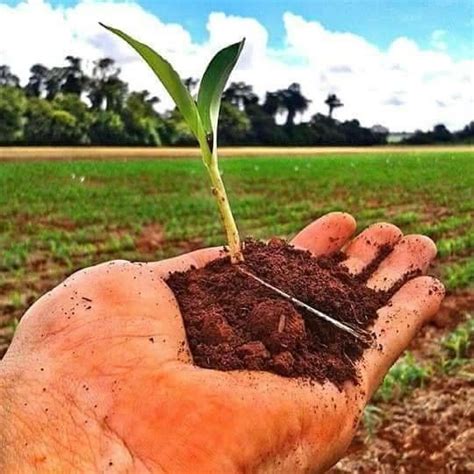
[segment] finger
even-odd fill
[[[371,395],[381,381],[386,372],[407,346],[421,326],[437,313],[445,293],[442,283],[433,277],[423,276],[412,279],[406,283],[391,299],[389,303],[378,311],[378,318],[373,330],[376,336],[376,345],[365,352],[362,364],[362,371],[366,384],[368,396]]]
[[[342,264],[347,268],[351,274],[359,274],[379,256],[381,250],[387,247],[391,248],[400,240],[403,235],[399,228],[391,224],[385,223],[378,223],[370,226],[362,232],[351,242],[345,250],[347,258]]]
[[[339,212],[334,212],[325,215],[310,224],[300,232],[294,238],[291,243],[296,247],[308,250],[316,256],[331,254],[336,251],[341,249],[353,234],[356,228],[356,221],[350,214]]]
[[[436,246],[430,238],[422,235],[408,235],[403,238],[394,248],[388,256],[380,265],[367,282],[367,286],[371,288],[384,291],[390,289],[393,285],[399,281],[408,273],[412,273],[419,272],[424,273],[436,255]]]
[[[201,249],[182,255],[157,262],[154,262],[147,264],[153,269],[157,271],[162,278],[168,277],[170,273],[178,271],[185,271],[193,267],[199,268],[204,266],[211,261],[227,255],[225,248],[221,246],[219,247],[214,247]]]

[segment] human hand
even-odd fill
[[[170,272],[204,264],[219,256],[219,248],[201,250],[157,263],[137,264],[121,261],[106,263],[77,272],[34,304],[23,317],[8,352],[0,363],[0,472],[148,472],[196,473],[203,472],[322,472],[339,459],[352,439],[362,409],[388,369],[408,344],[420,326],[435,314],[443,297],[442,284],[430,277],[417,277],[406,283],[380,311],[374,330],[384,350],[368,349],[359,363],[360,385],[347,383],[342,391],[331,384],[309,384],[265,372],[221,372],[194,366],[186,344],[183,324],[174,296],[163,280]],[[316,255],[328,254],[345,246],[346,266],[356,275],[375,257],[376,248],[366,242],[395,245],[393,252],[383,261],[367,283],[370,287],[387,289],[409,270],[419,269],[424,273],[437,252],[432,241],[424,236],[401,237],[401,232],[390,224],[375,224],[349,243],[355,228],[354,219],[347,214],[331,213],[317,220],[295,237],[292,244],[308,249]]]

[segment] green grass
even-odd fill
[[[439,236],[447,233],[451,231],[455,231],[461,228],[466,229],[472,229],[473,224],[472,223],[473,219],[472,219],[471,215],[455,215],[445,219],[437,220],[433,223],[429,223],[420,226],[419,231],[433,238],[437,238]]]
[[[446,239],[441,239],[437,242],[438,250],[438,255],[442,257],[454,255],[472,251],[474,247],[474,231],[470,229],[465,235],[455,237]]]
[[[470,259],[461,263],[456,263],[445,266],[443,272],[443,281],[447,289],[450,290],[460,289],[474,286],[474,260]]]

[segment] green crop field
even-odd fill
[[[205,184],[205,172],[199,159],[175,159],[117,161],[11,162],[0,164],[0,311],[4,345],[11,335],[13,322],[36,297],[76,269],[108,259],[152,260],[223,241],[221,229],[214,203]],[[239,226],[243,234],[263,238],[275,235],[289,237],[321,214],[334,210],[345,210],[354,214],[361,228],[375,221],[388,220],[400,226],[404,232],[423,232],[435,239],[441,252],[437,271],[445,276],[447,284],[451,289],[470,285],[473,277],[472,263],[467,259],[474,245],[473,209],[474,165],[473,154],[469,152],[411,152],[405,154],[387,153],[349,155],[234,158],[224,159],[221,166]]]
[[[472,358],[474,326],[468,314],[473,308],[474,265],[472,258],[474,243],[474,155],[471,150],[448,150],[417,150],[316,155],[234,157],[222,159],[221,166],[237,221],[243,235],[265,238],[275,235],[289,237],[318,216],[333,210],[346,210],[357,218],[360,229],[376,221],[392,221],[406,233],[420,232],[433,237],[439,248],[438,259],[430,272],[442,278],[449,292],[437,323],[420,334],[413,346],[391,371],[369,406],[349,457],[339,463],[333,473],[355,472],[359,461],[374,472],[385,462],[386,452],[371,441],[375,435],[395,446],[400,435],[389,421],[403,413],[407,420],[401,433],[436,423],[439,403],[447,399],[444,414],[448,420],[439,435],[442,444],[466,429],[458,414],[466,409],[473,377]],[[223,236],[215,205],[205,183],[205,172],[198,158],[124,159],[115,160],[47,161],[13,160],[0,164],[0,358],[8,346],[20,317],[33,301],[76,269],[114,258],[150,261],[204,246],[223,243]]]

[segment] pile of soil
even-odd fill
[[[205,267],[171,274],[167,281],[178,301],[184,321],[188,341],[195,364],[202,367],[223,370],[264,370],[288,377],[304,377],[321,382],[328,380],[340,386],[349,379],[357,383],[356,363],[371,342],[360,340],[333,325],[294,305],[245,274],[226,257],[209,263]],[[370,328],[377,316],[376,311],[387,302],[393,292],[377,292],[368,288],[364,281],[377,266],[376,261],[358,278],[352,277],[340,263],[344,256],[341,252],[329,257],[315,258],[307,251],[296,249],[281,239],[274,239],[267,243],[249,240],[245,242],[243,268],[294,297],[334,318],[346,323],[356,329]],[[381,248],[378,262],[390,249]]]

